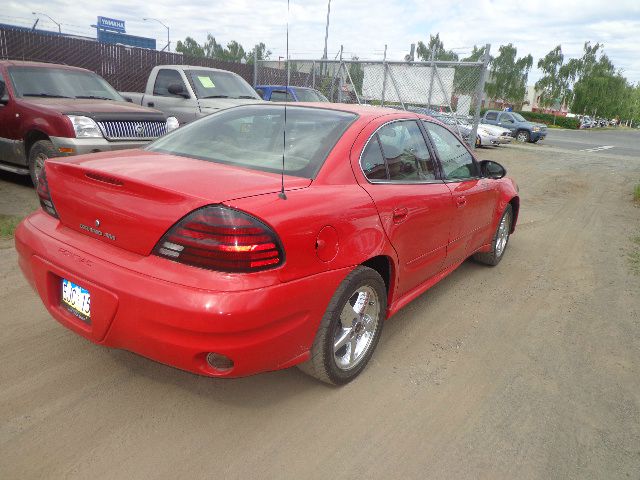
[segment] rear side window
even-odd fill
[[[166,69],[162,69],[158,72],[154,86],[153,95],[159,96],[180,97],[180,95],[176,95],[169,93],[168,89],[170,85],[175,84],[182,85],[184,90],[186,91],[182,78],[179,72],[175,70]]]
[[[496,120],[497,118],[497,112],[487,112],[485,118],[488,120]]]
[[[270,99],[270,101],[279,102],[294,102],[295,100],[292,95],[288,92],[279,90],[273,90]]]
[[[281,173],[284,154],[284,174],[314,179],[330,152],[357,115],[348,112],[291,106],[286,107],[286,146],[284,146],[285,107],[281,105],[266,104],[235,107],[222,111],[185,126],[149,145],[148,150],[269,172]]]
[[[366,177],[370,180],[387,180],[408,183],[435,180],[435,167],[421,131],[415,121],[397,121],[384,126],[378,130],[371,139],[361,157],[361,167]]]

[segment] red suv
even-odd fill
[[[177,126],[177,121],[167,119],[162,112],[126,102],[105,79],[86,69],[60,65],[17,61],[0,61],[0,169],[22,174],[30,174],[35,185],[46,158],[139,147],[167,132],[167,124],[171,127]]]

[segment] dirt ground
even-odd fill
[[[47,313],[19,272],[11,241],[0,243],[0,479],[202,478],[441,479],[640,479],[640,276],[630,268],[631,238],[640,234],[640,210],[632,201],[633,185],[640,182],[640,158],[565,151],[536,145],[481,150],[480,158],[498,160],[520,184],[522,204],[520,222],[500,266],[492,268],[469,262],[387,322],[375,356],[361,377],[343,388],[329,388],[293,369],[236,380],[218,380],[187,374],[129,353],[97,347],[60,326]],[[15,198],[34,203],[31,188],[0,177],[0,213],[15,214]]]

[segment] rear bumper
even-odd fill
[[[113,255],[103,256],[99,244],[88,237],[91,254],[71,246],[77,238],[68,243],[65,237],[82,235],[59,226],[57,221],[51,218],[51,228],[42,228],[44,212],[38,211],[20,224],[15,235],[20,267],[52,316],[64,326],[97,344],[128,350],[165,364],[202,375],[236,377],[289,367],[307,359],[318,326],[333,293],[351,268],[327,272],[300,280],[253,289],[220,292],[173,283],[124,266]],[[91,295],[91,322],[86,323],[73,315],[60,305],[62,277],[88,290]],[[221,353],[232,359],[235,367],[222,373],[208,365],[205,358],[209,352]],[[193,268],[167,261],[167,269],[185,268],[187,273]]]
[[[50,137],[54,147],[60,151],[64,155],[78,155],[90,153],[112,151],[118,150],[140,148],[150,143],[150,140],[142,141],[109,141],[103,138],[84,138]]]

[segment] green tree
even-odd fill
[[[193,56],[198,57],[204,57],[205,55],[204,49],[191,37],[187,36],[183,42],[179,40],[176,46],[176,51],[184,54]]]
[[[254,57],[257,53],[257,60],[268,60],[272,52],[268,50],[263,42],[259,42],[261,43],[256,44],[253,49],[246,53],[246,57],[247,63],[253,63]]]
[[[362,93],[362,89],[364,76],[364,71],[362,65],[359,63],[349,63],[349,75],[357,92]],[[352,62],[357,62],[360,58],[356,56],[351,57]]]
[[[535,84],[536,89],[541,91],[539,103],[544,107],[549,107],[557,103],[563,104],[570,92],[569,85],[570,78],[568,69],[564,68],[564,57],[560,44],[553,49],[544,57],[538,61],[537,66],[543,73],[543,75]]]
[[[454,92],[456,95],[467,94],[471,94],[475,93],[478,83],[480,80],[481,71],[479,67],[467,66],[455,66],[454,85]],[[486,49],[486,46],[478,47],[474,45],[472,52],[468,57],[462,59],[463,62],[477,62],[483,60]]]
[[[490,76],[490,80],[485,85],[485,91],[490,98],[503,100],[510,103],[519,104],[523,101],[526,90],[526,84],[529,72],[533,64],[533,58],[530,54],[521,58],[517,58],[517,48],[511,44],[499,46],[499,55],[491,61]]]
[[[443,43],[440,38],[438,32],[435,36],[431,35],[429,42],[426,46],[422,41],[419,41],[415,52],[420,60],[427,61],[431,60],[431,52],[434,48],[434,60],[438,61],[457,61],[459,57],[456,53],[451,50],[445,50]]]

